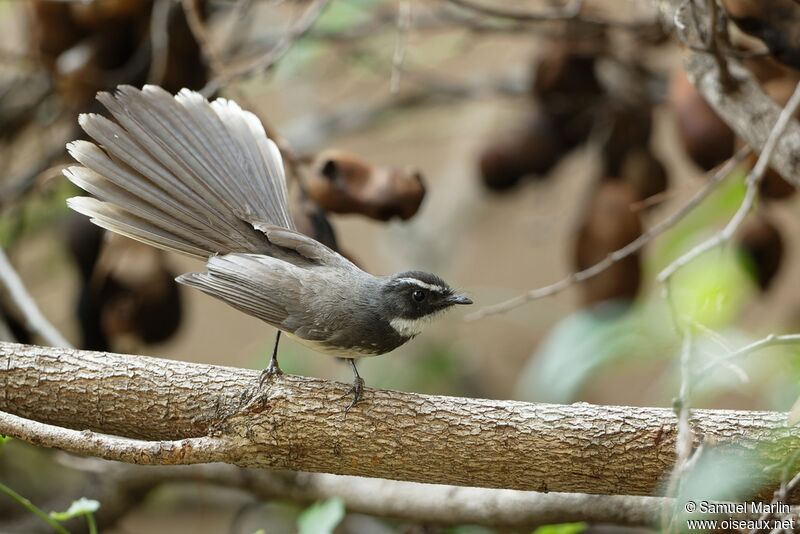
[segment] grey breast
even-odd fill
[[[388,352],[403,344],[411,338],[399,334],[390,324],[381,300],[382,294],[381,288],[382,280],[361,270],[313,268],[305,269],[298,300],[302,309],[296,309],[286,325],[297,337],[320,344],[328,352],[357,356],[376,355]]]

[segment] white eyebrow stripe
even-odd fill
[[[425,282],[412,278],[399,278],[396,282],[403,283],[409,283],[428,290],[443,293],[447,293],[447,288],[437,285],[433,284],[429,284]]]

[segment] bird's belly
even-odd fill
[[[373,345],[367,343],[347,349],[339,346],[332,345],[323,341],[317,341],[304,339],[291,333],[285,332],[283,333],[295,341],[318,352],[341,358],[351,358],[355,359],[383,354],[395,348],[400,345],[396,345],[387,350],[381,350],[377,344]]]

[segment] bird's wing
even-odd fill
[[[293,251],[311,262],[316,264],[347,269],[359,269],[353,263],[337,252],[316,240],[296,231],[257,221],[250,221],[254,228],[264,233],[270,243],[283,249]]]
[[[277,328],[293,334],[305,321],[305,315],[310,311],[303,308],[301,295],[308,276],[307,271],[290,263],[268,256],[248,254],[230,254],[222,256],[215,256],[209,259],[206,272],[187,273],[178,277],[176,281],[200,290],[244,312],[260,319]]]

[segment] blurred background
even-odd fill
[[[399,0],[272,1],[268,0],[99,0],[89,1],[0,0],[0,242],[44,314],[77,347],[259,369],[266,366],[275,334],[272,328],[200,293],[173,284],[176,274],[204,268],[201,263],[107,236],[67,209],[64,200],[79,193],[59,173],[68,163],[63,144],[82,135],[76,126],[79,112],[101,112],[93,95],[121,84],[156,83],[174,92],[186,87],[233,99],[259,116],[284,153],[297,225],[377,275],[418,268],[435,272],[474,299],[473,312],[590,267],[680,209],[709,181],[709,171],[730,158],[741,144],[692,87],[681,67],[684,52],[660,27],[652,1],[589,1],[575,17],[559,2],[515,2],[519,12],[556,14],[551,21],[493,16],[457,1]],[[389,355],[360,361],[360,370],[368,386],[424,393],[549,402],[669,406],[677,393],[680,340],[656,274],[684,251],[723,228],[743,200],[749,158],[704,201],[669,230],[595,278],[507,312],[467,322],[461,308],[433,323],[424,334]],[[675,310],[700,325],[696,358],[710,360],[767,335],[797,331],[800,319],[797,199],[793,187],[771,170],[762,185],[759,203],[729,246],[703,255],[676,276],[671,285]],[[109,532],[292,532],[306,507],[289,503],[257,503],[245,493],[199,485],[159,488]],[[739,369],[718,368],[692,392],[694,407],[788,410],[798,396],[800,371],[795,347],[774,347],[739,361]],[[11,442],[0,455],[0,477],[36,502],[58,490],[51,455]],[[290,373],[350,381],[348,366],[288,341],[281,344],[281,366]],[[770,96],[783,105],[799,79],[796,71],[764,53],[752,53],[746,62]],[[420,532],[437,529],[350,514],[338,527],[340,532]],[[38,343],[5,297],[0,303],[7,338]],[[731,26],[732,40],[743,51],[761,52],[765,44]],[[0,516],[12,523],[25,513],[0,498]]]

